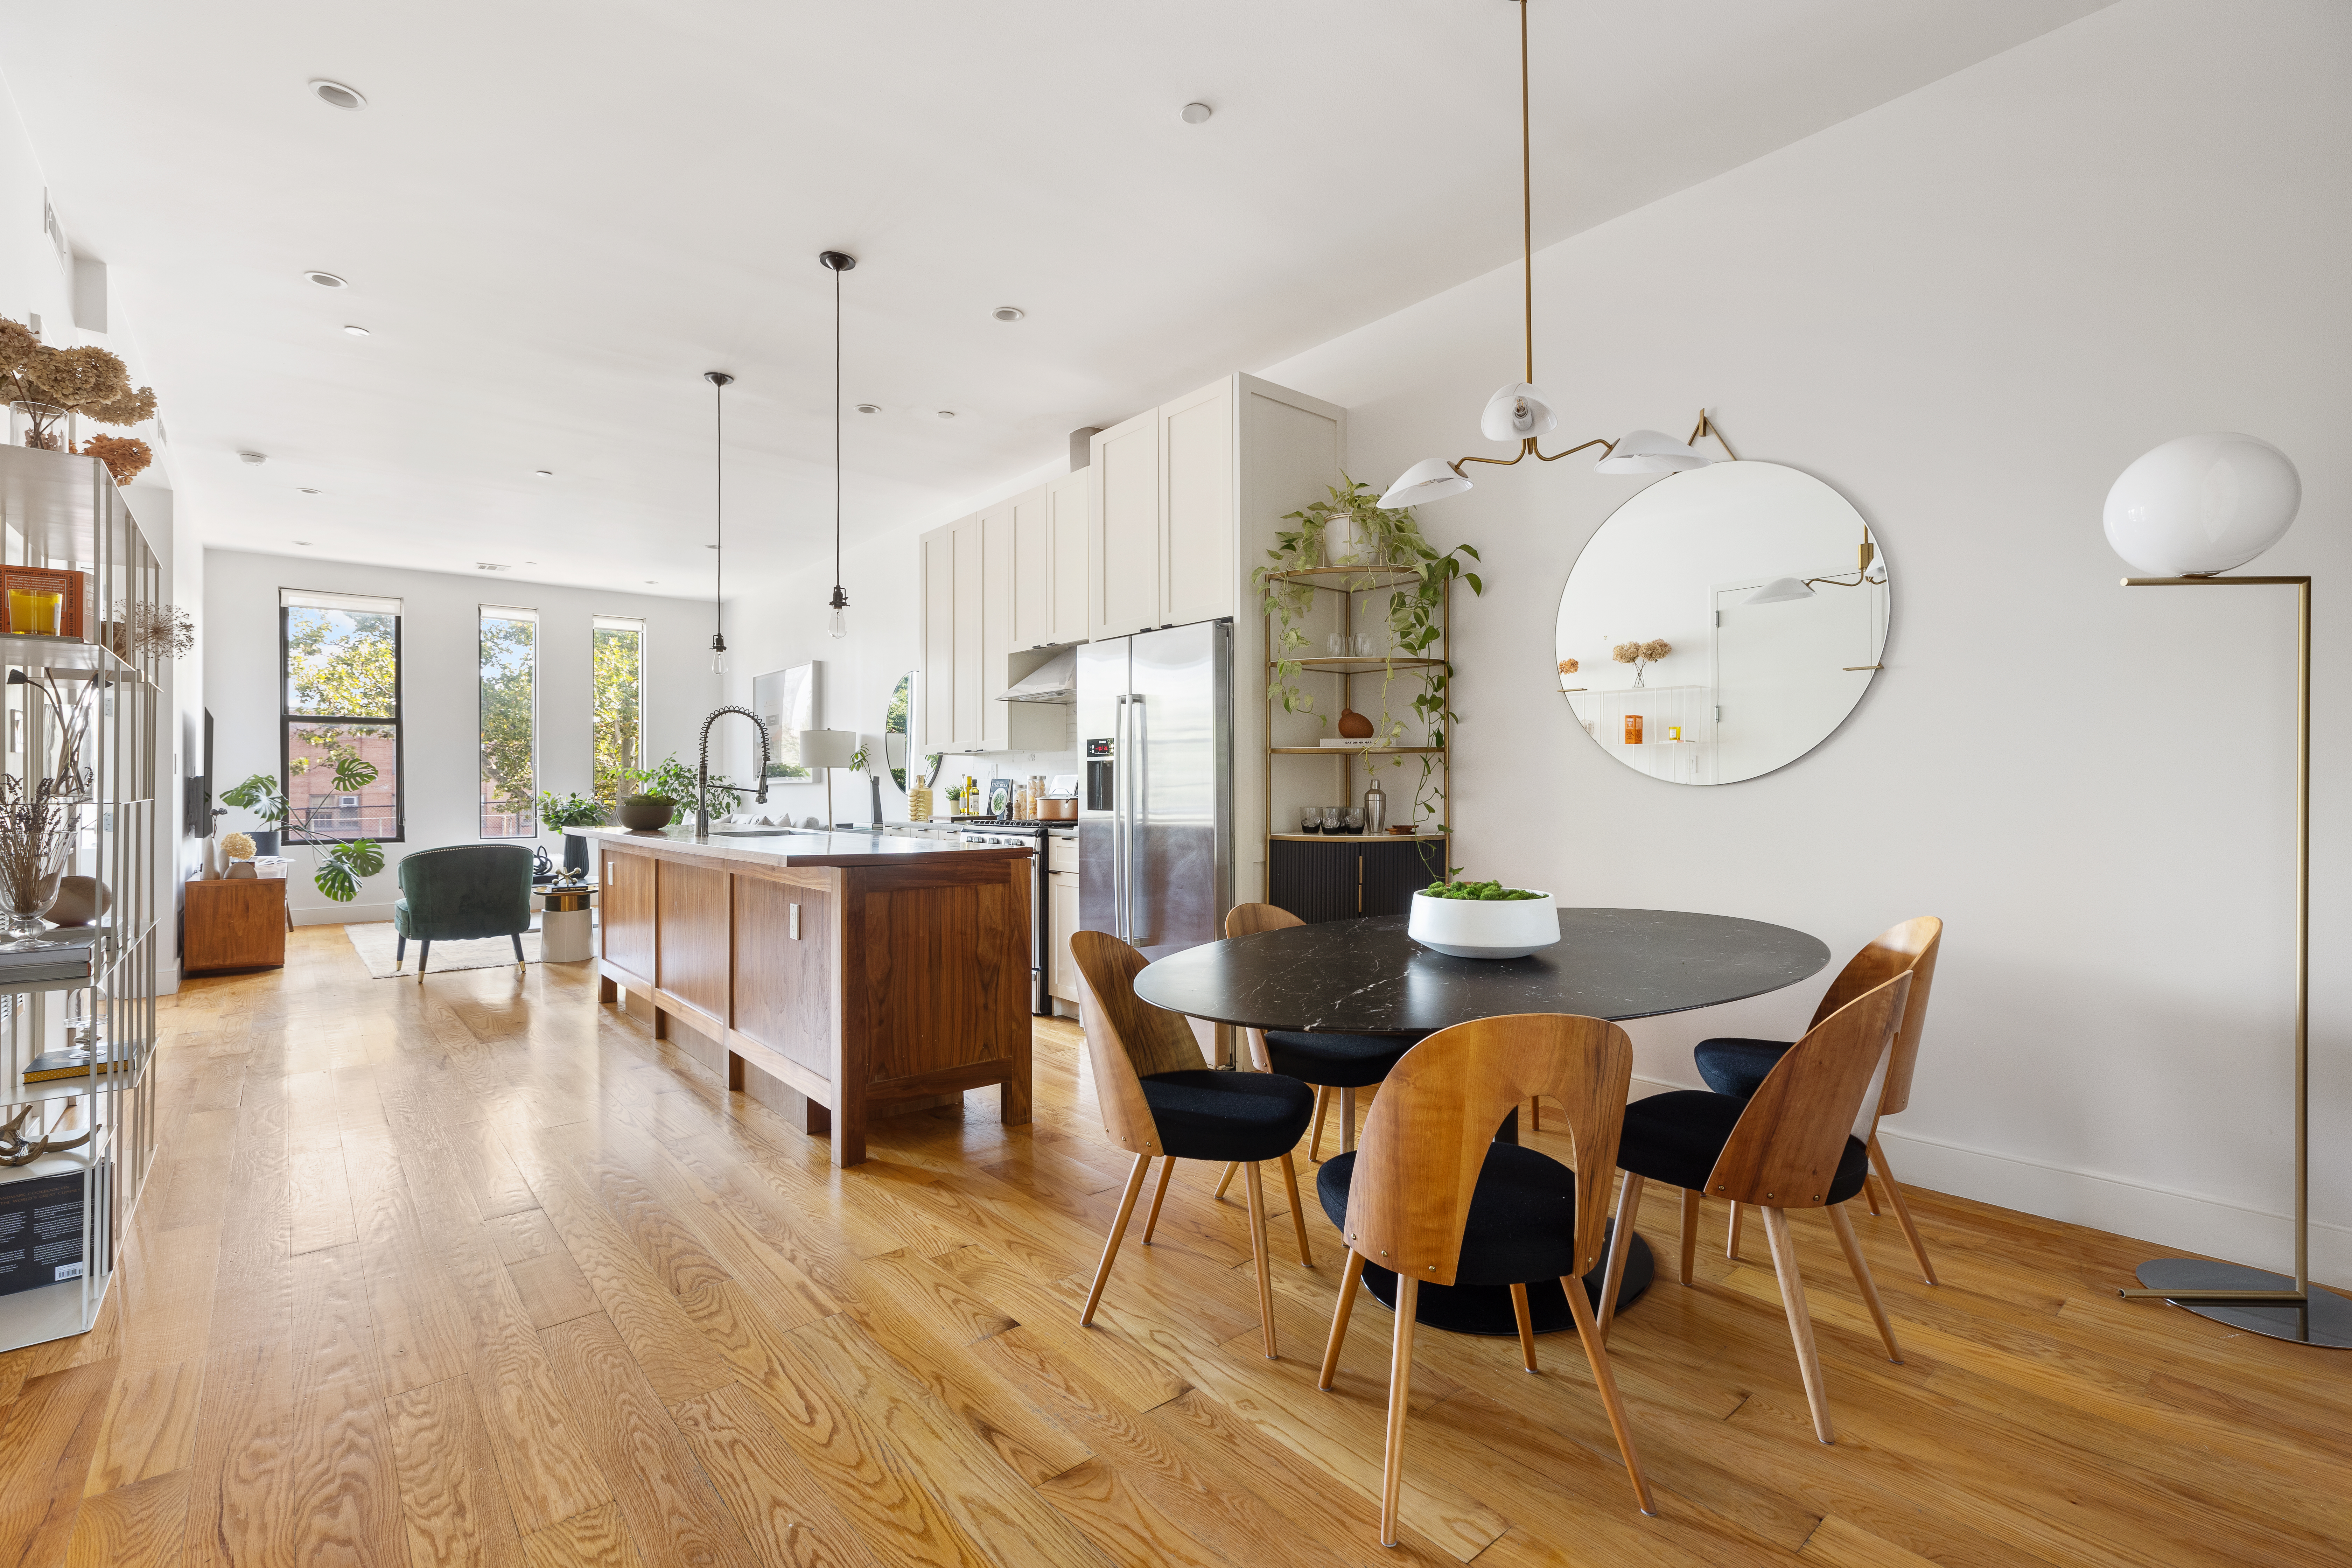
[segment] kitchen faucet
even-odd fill
[[[713,710],[703,721],[698,741],[698,787],[695,816],[697,842],[707,842],[709,836],[708,795],[709,789],[708,762],[709,738],[712,725],[718,718],[730,713],[741,715],[754,723],[760,741],[760,782],[753,797],[758,804],[768,802],[768,775],[771,761],[770,739],[764,723],[750,709],[730,705]],[[744,793],[742,786],[724,785],[733,793]]]

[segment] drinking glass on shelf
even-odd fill
[[[1348,834],[1360,835],[1363,833],[1365,826],[1365,813],[1361,807],[1349,807],[1345,810],[1343,816],[1345,830]]]
[[[1305,806],[1300,808],[1300,832],[1304,834],[1319,834],[1322,830],[1322,808],[1318,806]]]
[[[1328,657],[1345,657],[1349,651],[1349,645],[1346,637],[1341,632],[1334,631],[1328,636],[1326,645]]]
[[[1369,631],[1355,633],[1354,645],[1354,654],[1360,658],[1374,657],[1377,651],[1375,635]]]
[[[1344,808],[1338,806],[1326,806],[1321,808],[1322,831],[1327,834],[1338,834],[1344,831]]]

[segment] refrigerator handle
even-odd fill
[[[1136,862],[1139,815],[1138,803],[1145,761],[1143,747],[1149,743],[1144,710],[1145,694],[1130,693],[1121,700],[1126,705],[1126,733],[1119,743],[1126,760],[1119,772],[1126,827],[1124,858],[1125,896],[1120,915],[1128,934],[1125,939],[1133,944],[1137,932],[1134,905],[1139,892]]]
[[[1124,942],[1129,936],[1126,857],[1128,823],[1126,808],[1127,771],[1129,766],[1127,733],[1128,694],[1114,697],[1112,823],[1111,863],[1114,907],[1113,933]]]

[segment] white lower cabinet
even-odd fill
[[[1070,950],[1070,939],[1079,927],[1079,875],[1075,871],[1048,874],[1049,958],[1047,968],[1049,994],[1076,1007],[1080,1002],[1078,975]]]

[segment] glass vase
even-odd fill
[[[73,413],[59,405],[28,401],[11,403],[11,444],[58,452],[68,452],[75,437]]]
[[[18,952],[50,945],[40,938],[44,916],[57,901],[67,858],[67,835],[49,835],[47,844],[10,832],[0,845],[0,924],[5,924],[0,952]]]

